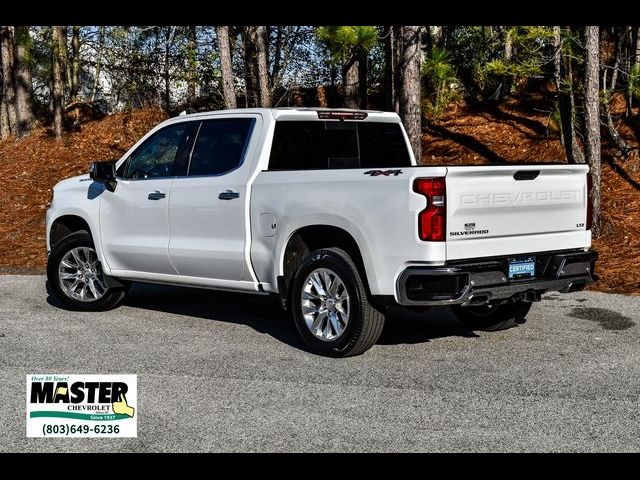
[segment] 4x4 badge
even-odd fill
[[[403,173],[402,170],[370,170],[366,172],[364,172],[364,175],[369,175],[373,177],[378,176],[397,176]]]

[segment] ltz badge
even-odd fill
[[[34,374],[26,376],[27,392],[27,437],[137,437],[137,375],[68,375]]]

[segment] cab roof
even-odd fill
[[[369,121],[400,122],[398,115],[394,112],[386,112],[374,110],[363,110],[339,108],[299,107],[279,107],[277,108],[249,108],[221,110],[188,114],[181,114],[180,118],[188,117],[191,118],[202,118],[213,117],[223,114],[259,114],[265,116],[270,116],[276,120],[304,120],[308,121],[319,120],[340,120]],[[350,116],[364,117],[366,118],[347,118]],[[336,118],[328,118],[333,115]],[[322,116],[326,118],[319,118]]]

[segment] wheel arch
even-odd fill
[[[282,279],[279,286],[286,290],[281,295],[289,290],[291,280],[296,271],[306,257],[314,250],[333,247],[342,249],[351,257],[364,281],[365,287],[369,290],[367,271],[361,248],[354,236],[343,228],[334,225],[318,224],[312,224],[300,227],[291,232],[281,254],[279,275]]]
[[[47,217],[47,224],[48,226],[46,239],[48,251],[51,252],[56,243],[66,236],[77,231],[86,230],[92,238],[97,255],[102,264],[102,269],[108,274],[112,273],[104,257],[98,231],[99,226],[91,217],[81,210],[75,209],[67,210],[54,217]]]
[[[70,234],[81,230],[85,230],[90,234],[92,238],[95,238],[92,232],[89,224],[85,219],[78,215],[72,214],[66,214],[58,217],[53,220],[50,227],[48,239],[50,248],[52,248],[63,238]]]

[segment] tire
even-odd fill
[[[477,330],[482,331],[496,331],[505,330],[513,327],[526,321],[526,317],[532,305],[532,302],[518,302],[505,304],[472,307],[452,306],[451,309],[458,320],[467,328],[471,331]]]
[[[47,278],[52,293],[62,304],[66,308],[70,310],[89,311],[100,311],[113,309],[121,303],[125,296],[125,288],[106,288],[108,278],[102,273],[100,264],[95,254],[94,243],[89,233],[83,230],[71,234],[65,237],[52,247],[47,266]],[[87,261],[82,267],[84,274],[80,274],[77,266],[82,263],[81,260]],[[67,287],[72,287],[78,279],[77,287],[73,289],[73,295]],[[89,265],[94,271],[84,267],[84,265]]]
[[[356,265],[346,252],[337,248],[326,248],[312,252],[302,263],[295,274],[290,292],[293,317],[298,331],[306,345],[314,352],[323,355],[337,357],[348,357],[362,354],[375,344],[381,334],[385,321],[384,315],[369,302],[366,288]],[[321,289],[314,287],[319,282]],[[320,291],[324,291],[325,301]],[[313,284],[312,276],[317,282]]]

